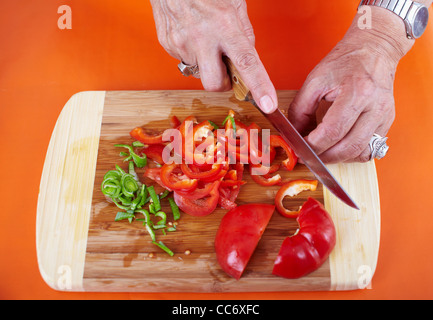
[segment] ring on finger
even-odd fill
[[[381,159],[385,156],[389,149],[389,147],[386,143],[386,142],[388,138],[387,137],[383,137],[375,133],[369,143],[370,148],[371,152],[371,159]]]
[[[200,78],[200,73],[199,68],[197,64],[193,65],[187,65],[182,61],[178,64],[178,68],[183,75],[187,77],[192,75],[192,76],[196,78]]]

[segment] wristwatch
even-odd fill
[[[416,39],[420,37],[424,32],[427,26],[428,21],[429,17],[429,12],[427,7],[423,4],[414,1],[406,0],[361,0],[360,4],[358,8],[364,5],[376,6],[384,8],[389,10],[393,12],[403,19],[406,27],[407,37],[411,39]]]

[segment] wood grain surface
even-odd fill
[[[115,205],[107,202],[100,189],[103,175],[117,164],[126,167],[119,155],[119,149],[113,146],[117,143],[132,143],[129,133],[132,128],[139,126],[158,131],[169,127],[169,116],[176,115],[181,120],[190,115],[195,115],[199,121],[211,120],[218,124],[224,120],[229,109],[233,109],[244,123],[254,122],[275,132],[267,121],[253,106],[235,99],[232,93],[210,93],[202,91],[113,91],[104,93],[104,106],[95,106],[93,112],[99,115],[100,132],[91,139],[98,138],[97,159],[93,166],[82,173],[92,181],[91,201],[87,208],[79,208],[79,216],[87,217],[87,222],[79,225],[67,226],[58,218],[51,229],[44,227],[55,217],[64,216],[63,212],[44,210],[47,202],[46,193],[40,196],[38,211],[38,230],[46,230],[38,233],[38,254],[40,268],[48,275],[44,278],[49,285],[59,290],[89,291],[186,292],[215,292],[333,290],[350,290],[359,288],[359,266],[367,266],[371,272],[367,276],[366,284],[370,281],[376,267],[380,232],[380,207],[374,163],[330,166],[331,170],[362,208],[358,213],[344,205],[320,185],[315,192],[305,192],[292,199],[286,200],[287,207],[298,208],[310,195],[324,203],[336,223],[337,233],[337,246],[330,258],[320,269],[305,277],[294,281],[271,275],[274,261],[284,238],[294,233],[298,227],[296,221],[282,217],[275,212],[241,279],[237,281],[225,274],[217,263],[214,251],[214,238],[220,221],[226,210],[218,209],[211,215],[204,217],[193,217],[183,213],[178,223],[178,231],[165,235],[157,232],[157,239],[162,241],[176,253],[172,258],[152,244],[149,236],[140,222],[114,221],[118,209]],[[53,238],[53,233],[58,234],[62,228],[66,228],[66,233],[87,232],[85,251],[81,247],[79,263],[58,258],[63,243],[52,244],[50,255],[41,244]],[[238,199],[238,204],[255,202],[272,203],[278,187],[265,187],[256,185],[246,172],[247,184],[242,187]],[[305,166],[298,164],[293,172],[283,172],[283,177],[298,178],[315,178]],[[285,111],[296,91],[279,91],[280,107]],[[52,188],[49,172],[53,165],[48,157],[44,174],[47,178],[41,182],[41,191]],[[70,266],[74,275],[70,282],[64,280],[62,270],[59,266]],[[84,119],[78,120],[68,126],[78,131],[82,130]],[[103,93],[87,92],[79,95],[81,100]],[[167,201],[162,201],[164,211],[170,212]],[[73,247],[75,239],[70,237],[61,241],[73,242],[68,245]],[[79,201],[80,194],[72,193],[73,201]],[[72,101],[69,107],[81,102]],[[73,190],[78,189],[82,186],[74,186]],[[144,180],[148,185],[151,180]]]

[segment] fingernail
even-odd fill
[[[273,102],[273,101],[269,95],[264,95],[260,100],[260,106],[262,110],[266,113],[271,113],[275,110],[275,106]]]

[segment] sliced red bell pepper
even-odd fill
[[[281,183],[282,179],[280,174],[275,174],[274,176],[270,176],[271,174],[279,170],[280,165],[276,164],[270,167],[268,167],[261,165],[256,165],[250,164],[250,174],[252,179],[257,183],[263,186],[272,186],[277,185]]]
[[[215,181],[213,182],[205,183],[203,187],[197,187],[193,192],[187,191],[181,191],[177,190],[176,192],[178,195],[191,200],[196,200],[201,199],[207,197],[210,193],[216,186],[220,184],[220,181]]]
[[[278,191],[275,198],[275,204],[278,212],[282,215],[286,217],[295,218],[299,215],[300,211],[293,211],[285,208],[283,204],[283,199],[287,196],[293,197],[300,193],[300,192],[309,190],[311,191],[315,191],[318,184],[318,180],[306,180],[301,179],[297,180],[293,180],[283,185]]]
[[[295,153],[281,136],[274,135],[270,135],[270,143],[271,147],[275,147],[273,148],[279,147],[283,148],[287,156],[287,160],[286,158],[282,163],[285,168],[290,171],[293,170],[296,164],[298,159]]]
[[[219,195],[219,190],[218,192],[220,181],[215,181],[217,182],[212,184],[212,188],[208,196],[199,199],[195,199],[195,200],[184,197],[175,191],[174,194],[174,200],[180,209],[186,213],[193,216],[205,216],[211,214],[216,208],[218,203]]]
[[[181,164],[181,169],[183,173],[187,176],[192,179],[198,179],[211,178],[215,176],[222,170],[223,166],[222,164],[214,164],[212,165],[210,170],[206,171],[202,171],[199,169],[194,170],[189,167],[195,165],[188,165],[184,163]]]
[[[130,132],[130,136],[136,140],[140,141],[141,142],[146,145],[155,144],[162,144],[163,142],[163,135],[162,133],[158,135],[150,135],[141,127],[136,127]]]
[[[177,116],[174,115],[170,117],[170,124],[172,128],[178,128],[181,124],[181,123]]]
[[[310,197],[303,205],[298,216],[297,221],[299,224],[299,228],[295,235],[287,237],[283,242],[278,255],[275,261],[272,274],[286,278],[293,279],[302,277],[318,269],[324,263],[335,246],[336,242],[336,232],[334,224],[331,217],[320,202]]]
[[[214,175],[207,177],[202,177],[200,180],[200,181],[205,182],[211,182],[223,179],[227,173],[229,168],[229,165],[226,161],[222,163],[221,170],[215,175]]]
[[[162,166],[160,175],[162,183],[168,188],[172,190],[191,191],[197,188],[198,183],[198,179],[191,179],[183,175],[180,169],[180,165],[174,163],[168,164],[167,163]],[[178,171],[175,169],[179,169]]]
[[[213,135],[214,127],[210,122],[206,120],[198,124],[193,127],[193,138],[195,142],[199,141],[200,142],[207,138],[210,135],[214,136]]]
[[[221,185],[220,188],[220,196],[219,201],[220,205],[223,209],[230,210],[236,207],[237,206],[236,202],[235,202],[238,196],[240,191],[240,186],[236,185],[231,186],[227,186]],[[237,181],[242,181],[244,168],[244,165],[240,163],[235,164],[236,175]],[[235,176],[231,173],[231,177]]]

